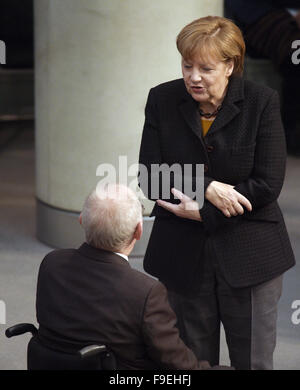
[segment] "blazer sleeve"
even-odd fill
[[[139,170],[138,183],[144,194],[147,198],[154,201],[160,198],[152,195],[151,185],[154,181],[151,175],[151,164],[161,164],[162,159],[161,155],[159,133],[159,124],[155,99],[153,87],[149,92],[145,110],[145,119],[139,155]]]
[[[281,119],[280,108],[280,102],[278,92],[274,91],[270,97],[262,113],[257,136],[254,163],[253,169],[250,177],[246,180],[236,185],[234,189],[246,197],[252,203],[252,212],[276,200],[281,192],[284,180],[286,164],[286,145],[285,136]],[[209,201],[205,200],[204,205],[199,211],[203,220],[203,226],[207,232],[212,233],[217,229],[225,225],[230,225],[235,223],[245,215],[240,215],[231,217],[227,217]],[[209,183],[211,178],[207,178],[207,183]],[[245,210],[245,214],[249,213]]]
[[[148,355],[154,361],[163,369],[188,370],[197,370],[210,368],[209,362],[204,361],[198,362],[195,355],[183,342],[179,335],[178,329],[176,326],[176,316],[169,303],[166,289],[162,283],[156,282],[150,291],[146,300],[143,317],[142,331]]]

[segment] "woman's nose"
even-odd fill
[[[191,81],[196,82],[202,81],[201,80],[201,76],[199,72],[200,71],[194,70],[196,71],[192,71],[191,76]]]

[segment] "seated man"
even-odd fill
[[[108,346],[116,356],[118,369],[171,369],[196,370],[210,367],[208,362],[199,362],[194,354],[180,339],[175,315],[169,304],[165,287],[153,278],[131,268],[127,259],[136,242],[142,236],[142,214],[140,202],[131,190],[121,185],[110,185],[105,188],[99,188],[86,198],[80,218],[86,237],[86,242],[77,249],[54,250],[47,255],[41,264],[38,278],[36,307],[40,341],[47,347],[60,351],[72,353],[89,344],[102,343]]]

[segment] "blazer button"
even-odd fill
[[[208,170],[208,165],[206,164],[204,164],[204,172],[207,172]]]
[[[208,152],[212,152],[214,148],[214,147],[210,145],[206,145],[208,146],[206,147]]]

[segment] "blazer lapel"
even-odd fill
[[[222,105],[222,108],[213,122],[207,134],[210,136],[215,133],[221,129],[231,121],[240,111],[239,107],[234,103],[244,98],[244,81],[242,77],[237,76],[233,75],[230,79],[227,92]],[[202,139],[202,130],[201,119],[198,110],[198,104],[185,89],[183,96],[183,101],[180,105],[180,110],[185,120],[189,126],[198,138]]]
[[[190,95],[189,95],[185,101],[180,105],[180,110],[185,120],[197,137],[201,139],[202,141],[202,132],[203,132],[199,113],[196,102],[193,99]]]
[[[207,135],[212,136],[212,134],[214,134],[219,130],[230,122],[240,111],[240,109],[233,103],[227,103],[229,104],[224,104],[222,108],[219,112],[212,124],[207,134]]]

